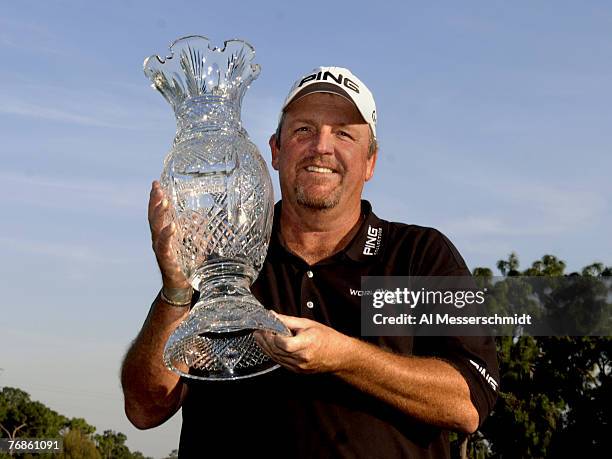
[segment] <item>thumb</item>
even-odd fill
[[[285,315],[272,311],[272,312],[285,326],[291,330],[298,330],[308,328],[314,322],[309,319],[292,316]]]

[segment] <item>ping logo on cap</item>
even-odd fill
[[[348,78],[344,78],[342,74],[335,76],[332,72],[328,71],[320,72],[309,75],[303,78],[300,82],[297,87],[301,87],[306,83],[312,81],[329,81],[331,78],[336,84],[341,85],[359,94],[359,86],[354,82]]]

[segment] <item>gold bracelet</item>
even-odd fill
[[[169,305],[176,307],[183,307],[190,306],[193,293],[193,289],[191,287],[187,288],[169,288],[164,286],[160,291],[160,296],[161,300]]]

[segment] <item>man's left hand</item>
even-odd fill
[[[275,334],[270,332],[256,331],[254,335],[256,341],[268,356],[284,367],[297,373],[309,373],[334,372],[341,368],[345,358],[349,356],[352,343],[352,338],[318,322],[308,319],[284,315],[274,312],[277,318],[291,330],[293,336],[289,337]]]

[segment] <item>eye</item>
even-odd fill
[[[352,137],[348,132],[341,130],[339,132],[338,130],[338,135],[342,137],[346,137],[347,138],[352,139]]]
[[[296,127],[295,132],[306,132],[310,131],[310,128],[307,126],[301,126],[297,128]]]

